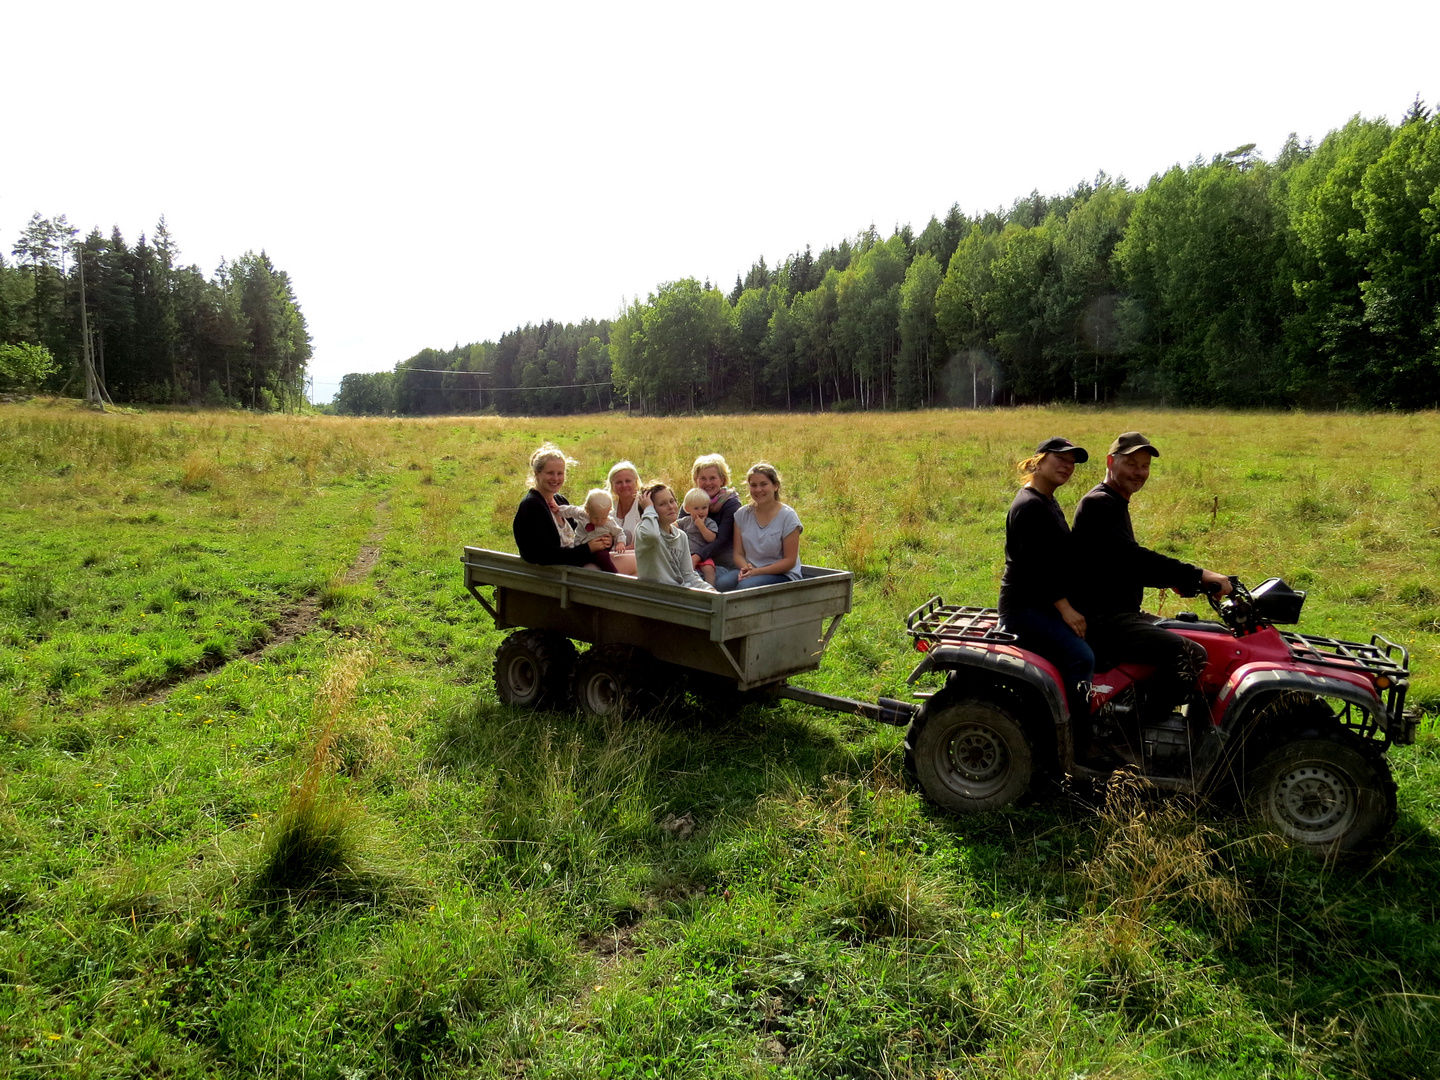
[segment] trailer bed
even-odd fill
[[[713,593],[606,573],[595,569],[531,564],[514,554],[466,546],[463,559],[466,587],[494,618],[497,628],[546,630],[595,645],[623,644],[642,648],[662,661],[735,681],[737,690],[747,690],[783,681],[788,676],[817,669],[832,636],[852,607],[853,579],[849,572],[805,565],[799,581],[725,593]],[[493,598],[488,600],[477,590],[492,586]]]

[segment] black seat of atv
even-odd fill
[[[1228,634],[1229,630],[1221,623],[1208,620],[1201,620],[1195,613],[1187,612],[1180,617],[1159,620],[1154,626],[1168,630],[1198,630]]]

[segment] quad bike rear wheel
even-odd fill
[[[1340,858],[1365,853],[1387,835],[1397,816],[1396,787],[1386,759],[1356,735],[1336,725],[1306,728],[1269,751],[1245,776],[1246,806],[1252,818],[1289,840],[1325,858]]]
[[[912,719],[905,737],[905,766],[907,775],[941,808],[960,813],[986,812],[1013,804],[1029,791],[1034,774],[1033,749],[1020,723],[1006,707],[983,698],[971,697],[948,701],[933,699]]]

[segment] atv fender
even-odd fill
[[[1224,730],[1256,699],[1284,691],[1294,691],[1342,700],[1366,710],[1382,730],[1390,733],[1391,719],[1371,686],[1360,675],[1351,678],[1339,673],[1325,673],[1269,663],[1254,663],[1241,666],[1235,670],[1217,696],[1217,705],[1222,708],[1217,725]]]
[[[1067,701],[1061,689],[1062,681],[1058,669],[1044,659],[1011,646],[981,648],[956,645],[940,645],[930,649],[907,679],[907,684],[912,685],[922,676],[931,671],[957,671],[968,669],[993,675],[1000,681],[1017,682],[1034,689],[1040,694],[1057,726],[1068,725],[1069,717]]]

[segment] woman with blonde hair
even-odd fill
[[[711,498],[707,527],[714,532],[714,539],[701,544],[692,554],[692,561],[697,568],[707,560],[714,560],[717,575],[734,570],[733,555],[733,538],[734,516],[741,506],[741,499],[729,486],[730,470],[723,456],[717,453],[698,456],[692,466],[692,482],[694,487],[706,493]]]
[[[528,562],[545,565],[596,566],[596,556],[612,547],[613,539],[608,533],[576,546],[572,529],[559,509],[570,504],[559,492],[565,483],[567,466],[575,464],[554,444],[546,442],[531,455],[527,483],[530,489],[516,510],[512,530],[520,556]]]
[[[796,512],[780,499],[781,479],[775,467],[766,462],[758,462],[748,470],[747,479],[751,502],[737,511],[734,517],[733,546],[734,570],[717,573],[717,589],[725,591],[801,580],[802,570],[798,555],[800,536],[803,526]]]
[[[1057,435],[1040,443],[1033,454],[1018,465],[1024,481],[1006,517],[1005,565],[998,602],[1001,629],[1015,635],[1020,645],[1055,663],[1065,682],[1078,755],[1088,752],[1090,737],[1088,690],[1094,671],[1095,655],[1085,640],[1086,620],[1067,600],[1079,568],[1074,565],[1069,525],[1053,493],[1071,478],[1076,465],[1088,461],[1088,451]]]
[[[612,513],[625,534],[633,540],[637,537],[642,513],[649,505],[649,500],[642,490],[640,476],[635,465],[628,460],[621,460],[611,467],[606,478],[605,490],[611,495],[613,506]],[[611,552],[611,557],[620,573],[632,575],[636,574],[636,560],[632,546],[628,548],[622,545]]]

